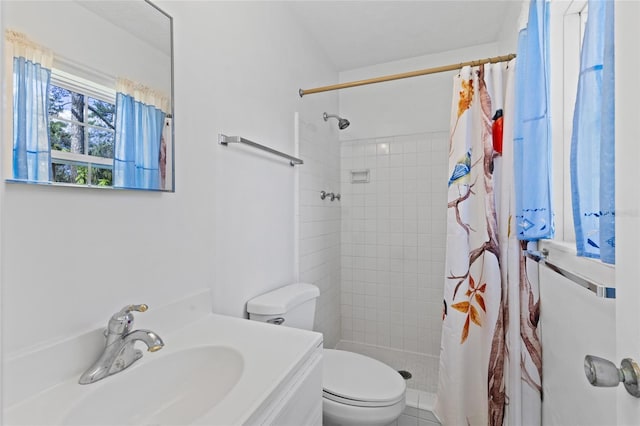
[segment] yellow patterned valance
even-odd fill
[[[151,88],[143,84],[132,81],[125,78],[118,78],[116,84],[116,91],[131,96],[138,101],[148,105],[152,105],[160,109],[166,113],[170,113],[170,108],[169,99],[166,95],[159,91]]]

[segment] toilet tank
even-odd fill
[[[319,289],[314,285],[306,283],[295,283],[274,290],[256,297],[248,301],[247,305],[247,309],[250,319],[259,321],[285,325],[291,327],[312,330],[313,326],[316,304],[316,300],[319,295]]]

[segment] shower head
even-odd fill
[[[336,118],[338,121],[338,125],[340,130],[343,130],[347,128],[350,124],[349,120],[342,118],[337,115],[332,115],[325,113],[324,111],[323,116],[324,121],[328,121],[328,118]]]

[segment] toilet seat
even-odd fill
[[[406,385],[404,380],[397,372],[387,365],[372,358],[355,353],[339,350],[325,349],[323,353],[323,397],[332,401],[343,404],[360,407],[382,407],[394,405],[404,400]]]
[[[358,407],[385,407],[394,405],[401,401],[402,401],[404,395],[400,397],[395,401],[383,402],[379,402],[363,401],[345,398],[335,395],[323,390],[323,398],[333,401],[340,404],[353,406]]]

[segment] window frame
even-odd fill
[[[587,0],[575,0],[571,1],[551,1],[552,10],[550,28],[552,36],[559,37],[558,42],[552,42],[550,47],[551,65],[551,105],[553,117],[552,124],[553,184],[553,198],[555,214],[555,241],[575,243],[575,232],[573,220],[570,161],[574,111],[577,93],[578,80],[580,67],[580,53],[586,21],[587,11]],[[560,88],[555,91],[554,86]]]
[[[112,130],[107,128],[90,124],[87,122],[79,122],[74,120],[54,118],[55,120],[83,126],[85,134],[84,143],[84,148],[85,154],[74,153],[51,149],[51,164],[53,169],[53,164],[63,164],[88,167],[87,179],[85,184],[61,182],[51,181],[57,185],[65,185],[81,187],[90,187],[113,188],[113,184],[106,186],[92,184],[92,170],[94,166],[97,168],[110,168],[113,172],[114,158],[101,157],[88,154],[88,134],[86,129],[91,128],[102,130]],[[88,117],[88,103],[87,98],[91,98],[116,105],[116,90],[56,68],[52,68],[50,84],[82,95],[85,97],[83,117]],[[114,145],[115,143],[115,128],[114,131]],[[48,120],[52,120],[51,115]]]

